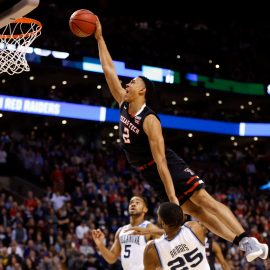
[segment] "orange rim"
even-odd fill
[[[19,23],[28,24],[36,24],[38,27],[39,28],[35,31],[31,31],[33,32],[12,35],[1,35],[0,33],[0,38],[14,38],[14,39],[18,38],[27,37],[35,35],[39,32],[40,32],[42,28],[42,24],[38,21],[34,19],[22,17],[23,18],[18,18],[13,21],[9,22],[15,24]]]

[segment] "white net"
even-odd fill
[[[7,73],[10,75],[18,74],[24,71],[29,71],[30,69],[26,58],[26,54],[32,42],[41,34],[41,30],[42,26],[41,23],[35,20],[27,18],[20,18],[0,29],[0,73]]]

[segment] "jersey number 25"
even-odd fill
[[[198,247],[190,252],[183,254],[184,258],[180,257],[180,256],[175,259],[168,262],[168,266],[170,267],[170,270],[178,270],[176,269],[182,270],[186,270],[190,269],[187,265],[186,267],[186,262],[191,266],[189,267],[193,268],[200,264],[203,260],[203,254],[199,252],[196,251],[198,251]]]

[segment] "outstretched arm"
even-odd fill
[[[146,227],[147,228],[143,227],[136,226],[125,230],[125,232],[130,232],[131,235],[145,235],[147,238],[147,240],[158,238],[166,232],[162,229],[151,223]]]
[[[110,54],[108,50],[104,39],[102,33],[102,28],[99,19],[97,19],[96,26],[95,38],[96,38],[98,44],[99,56],[104,74],[111,93],[117,102],[120,104],[123,102],[124,96],[125,94],[125,90],[121,85],[120,81],[116,72],[114,64]]]
[[[175,194],[174,186],[171,175],[168,168],[165,154],[165,150],[164,139],[162,134],[162,130],[160,122],[154,115],[150,114],[145,118],[143,126],[144,130],[148,137],[153,158],[157,166],[158,171],[161,179],[165,188],[167,196],[170,201],[179,205],[179,202]]]
[[[120,228],[116,233],[114,242],[110,250],[104,245],[104,239],[105,237],[103,233],[100,229],[96,229],[98,230],[92,230],[92,237],[97,247],[101,253],[102,257],[110,264],[111,264],[115,263],[120,255],[121,251],[121,247],[120,245],[119,238]]]
[[[149,239],[148,237],[147,240],[151,240],[153,239],[160,238],[165,232],[164,230],[160,228],[156,225],[151,223],[149,223],[147,227],[147,229],[148,229],[153,232],[149,235]]]

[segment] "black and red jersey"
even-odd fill
[[[124,102],[120,108],[120,116],[119,133],[122,147],[129,163],[139,169],[144,180],[148,182],[157,193],[161,201],[168,201],[167,195],[162,181],[159,175],[156,164],[153,160],[152,154],[148,137],[143,128],[143,124],[146,117],[151,114],[155,115],[159,119],[155,112],[145,105],[134,115],[129,114],[129,102]],[[205,186],[204,183],[191,169],[189,169],[184,160],[179,157],[174,151],[165,146],[165,154],[168,166],[175,188],[176,195],[178,198],[181,205],[192,196],[193,192]]]
[[[146,134],[143,129],[143,124],[145,117],[151,114],[155,115],[159,119],[155,112],[151,110],[147,105],[143,105],[139,112],[136,113],[136,115],[130,115],[128,111],[129,109],[129,103],[124,101],[120,108],[120,113],[119,134],[122,147],[126,155],[128,161],[131,165],[136,166],[140,166],[147,163],[153,159],[148,138]]]

